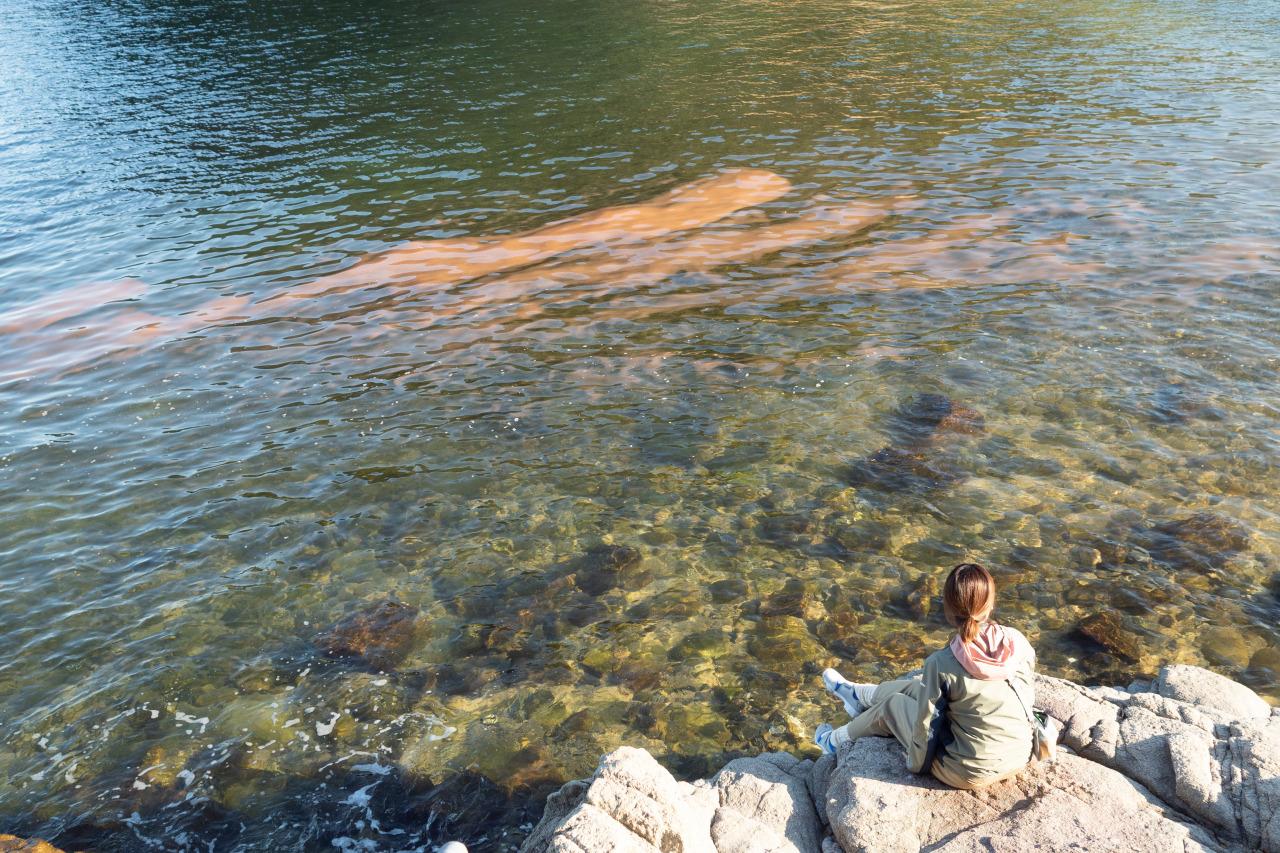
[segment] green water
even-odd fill
[[[774,748],[812,756],[812,728],[838,715],[817,674],[829,664],[862,681],[911,669],[949,638],[933,585],[961,558],[989,564],[1002,588],[997,615],[1033,640],[1043,672],[1108,685],[1151,676],[1166,661],[1209,666],[1280,702],[1277,335],[1279,52],[1269,3],[659,3],[460,4],[14,3],[0,23],[0,592],[8,652],[0,661],[0,829],[89,850],[426,850],[451,837],[484,851],[517,846],[545,794],[619,744],[644,746],[685,779],[712,774],[729,757]],[[909,199],[872,227],[713,266],[689,264],[650,279],[615,279],[597,268],[626,249],[548,261],[540,286],[507,292],[502,274],[387,302],[375,288],[203,322],[194,313],[223,296],[264,302],[403,241],[523,231],[575,213],[647,200],[687,182],[745,166],[783,175],[793,189],[701,233],[740,234],[817,209]],[[314,642],[344,619],[389,598],[418,612],[387,666],[320,654]],[[901,420],[923,395],[942,395],[983,415],[980,432],[938,431],[920,451]],[[635,549],[639,559],[614,579],[598,565],[603,546]],[[886,468],[882,448],[906,446],[920,459]]]

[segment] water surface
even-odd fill
[[[0,418],[0,580],[8,654],[0,663],[0,829],[91,850],[421,850],[457,836],[477,850],[509,850],[538,816],[537,799],[620,743],[645,746],[685,779],[709,774],[733,755],[778,748],[809,756],[812,729],[838,712],[816,676],[826,664],[868,681],[910,669],[947,639],[933,583],[961,558],[990,564],[1003,588],[999,614],[1036,643],[1043,672],[1106,685],[1149,676],[1164,661],[1207,665],[1280,700],[1276,397],[1280,60],[1272,5],[1193,2],[605,3],[69,3],[15,0],[0,23]],[[381,281],[308,300],[316,281],[405,242],[509,235],[603,208],[639,204],[734,169],[766,170],[790,182],[788,192],[679,233],[580,248],[484,276],[418,288]],[[321,632],[386,599],[418,610],[410,636],[392,659],[335,658],[316,649]],[[902,416],[935,398],[973,408],[984,428],[916,435]],[[801,237],[795,229],[854,211],[881,211],[876,220]],[[744,250],[764,232],[795,238]]]

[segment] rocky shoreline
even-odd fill
[[[520,853],[871,853],[1018,853],[1029,850],[1209,853],[1280,852],[1280,712],[1247,687],[1197,666],[1162,666],[1157,679],[1120,688],[1087,688],[1063,679],[1035,676],[1036,706],[1059,722],[1062,733],[1058,758],[1032,763],[1015,777],[975,792],[953,790],[930,777],[908,773],[902,748],[892,739],[866,738],[813,761],[778,752],[733,760],[711,779],[679,782],[646,751],[625,746],[603,756],[592,779],[571,781],[548,798],[543,817],[524,842]],[[44,841],[0,835],[0,853],[61,853]]]
[[[1014,778],[973,793],[946,788],[931,777],[908,773],[902,749],[891,739],[865,738],[815,761],[780,752],[732,761],[712,778],[691,783],[677,781],[644,750],[624,747],[603,756],[593,779],[572,781],[548,798],[544,817],[521,847],[521,853],[872,853],[1014,853],[1018,851],[1177,851],[1187,853],[1280,852],[1280,712],[1247,687],[1196,666],[1164,666],[1155,681],[1134,683],[1127,688],[1086,688],[1066,680],[1036,676],[1037,707],[1061,723],[1060,755],[1051,762],[1034,762]]]

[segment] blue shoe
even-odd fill
[[[836,730],[828,723],[824,723],[819,725],[815,732],[814,741],[825,754],[835,754],[836,748],[833,739]]]
[[[824,722],[816,728],[814,741],[825,754],[835,754],[839,746],[849,743],[849,737],[843,726],[838,729]]]
[[[864,704],[859,700],[855,689],[856,685],[845,678],[836,670],[832,668],[823,670],[822,677],[825,688],[842,700],[846,711],[852,717],[858,716],[865,708]]]

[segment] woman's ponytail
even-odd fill
[[[972,643],[989,617],[994,606],[995,588],[993,578],[985,568],[975,563],[964,563],[956,566],[947,577],[943,592],[944,612],[949,622],[955,626],[962,642]]]

